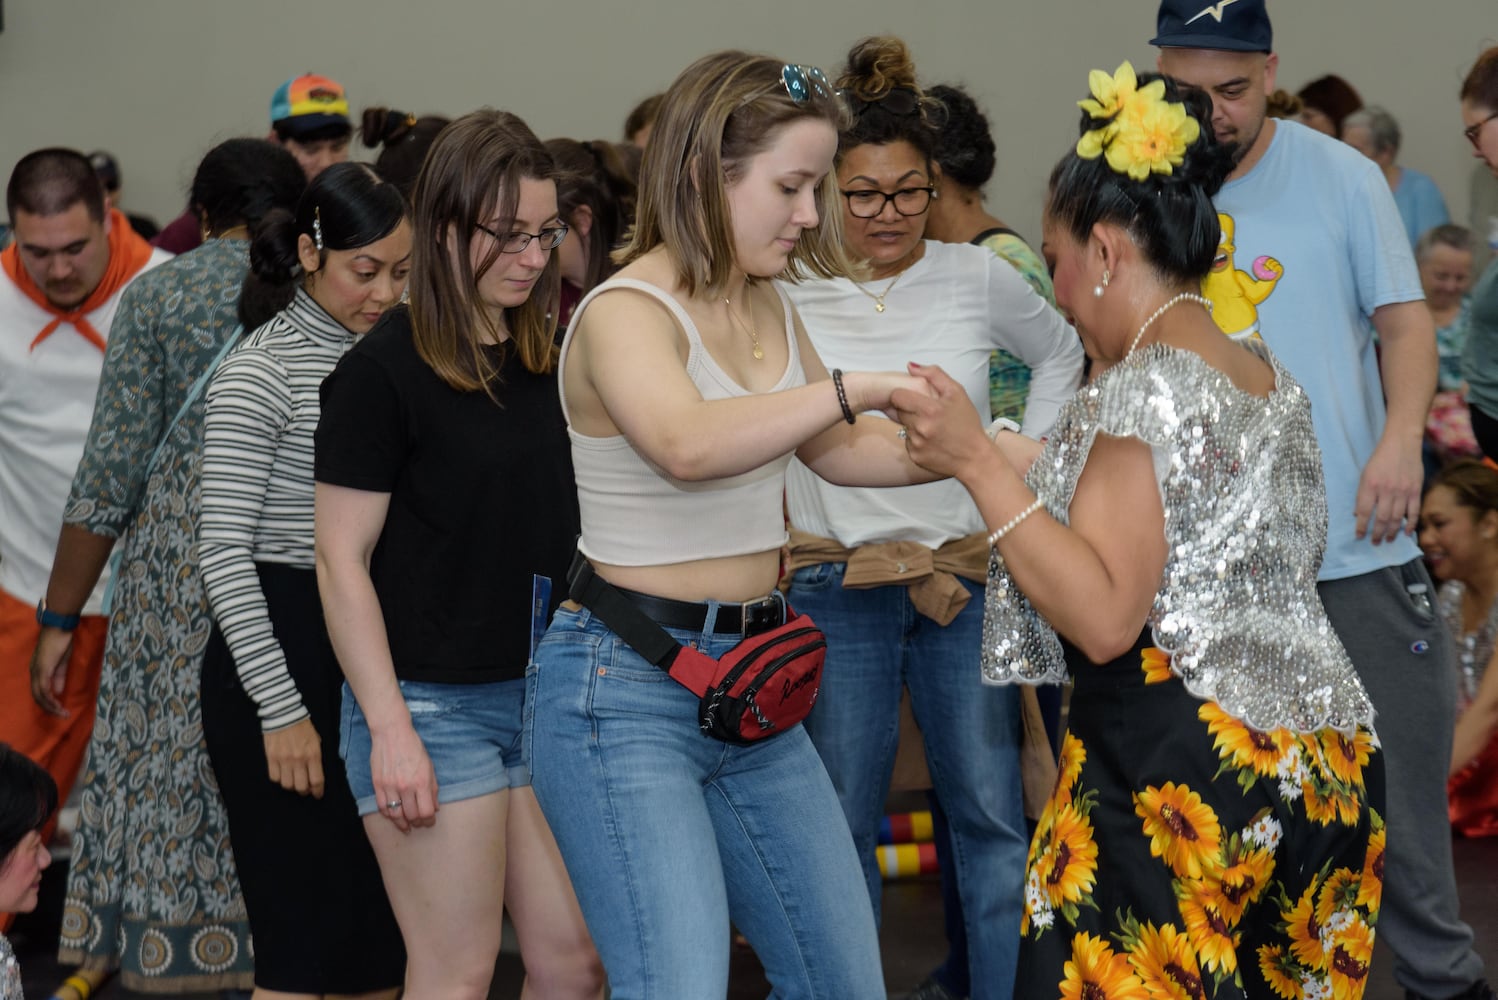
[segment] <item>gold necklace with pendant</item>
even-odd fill
[[[757,360],[762,360],[765,355],[754,329],[752,300],[748,295],[748,288],[746,283],[743,300],[748,304],[749,322],[747,327],[734,312],[730,299],[725,296],[723,300],[731,321],[745,331],[751,339],[753,357]]]
[[[856,281],[853,282],[856,288],[875,302],[876,312],[882,314],[886,309],[884,300],[892,290],[905,272],[901,270],[881,293],[875,294]]]

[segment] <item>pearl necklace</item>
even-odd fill
[[[1206,307],[1210,315],[1212,308],[1212,303],[1204,297],[1196,293],[1184,292],[1173,297],[1160,306],[1143,324],[1135,336],[1124,356],[1124,361],[1132,354],[1149,328],[1167,311],[1184,301],[1194,301]]]

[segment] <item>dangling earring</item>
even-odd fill
[[[320,206],[315,208],[313,229],[314,241],[316,250],[320,253],[324,250],[323,236],[320,224]]]
[[[1105,269],[1101,277],[1101,283],[1094,286],[1093,293],[1096,298],[1101,298],[1104,294],[1105,289],[1108,287],[1111,277],[1111,272]]]

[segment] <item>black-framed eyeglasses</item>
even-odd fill
[[[903,216],[918,216],[927,211],[935,190],[932,186],[903,188],[891,193],[875,190],[840,190],[847,202],[849,211],[855,218],[870,219],[879,216],[887,204],[893,203],[897,213]]]
[[[1478,147],[1480,134],[1484,126],[1498,118],[1498,112],[1495,112],[1473,125],[1464,129],[1463,134],[1474,147]]]
[[[549,251],[558,247],[564,240],[569,230],[569,226],[563,225],[543,229],[538,233],[513,232],[501,233],[477,223],[475,227],[500,243],[501,252],[510,254],[523,252],[533,239],[539,240],[541,249]]]
[[[834,92],[824,72],[819,67],[794,64],[787,64],[782,67],[781,82],[788,95],[797,104],[807,103],[814,96],[826,99],[833,99]]]
[[[907,116],[915,113],[919,107],[919,98],[914,90],[902,87],[897,87],[874,99],[864,99],[850,90],[841,90],[839,94],[855,116],[861,115],[870,108],[879,108],[897,116]]]

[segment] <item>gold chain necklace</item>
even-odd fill
[[[853,282],[856,288],[875,302],[876,312],[882,314],[886,309],[884,300],[904,274],[902,269],[886,287],[882,293],[874,294],[857,281]]]
[[[751,340],[753,357],[757,360],[762,360],[765,355],[754,329],[752,300],[748,295],[748,288],[746,284],[742,300],[748,304],[749,322],[747,326],[735,313],[729,298],[724,296],[725,305],[731,321],[747,333]]]

